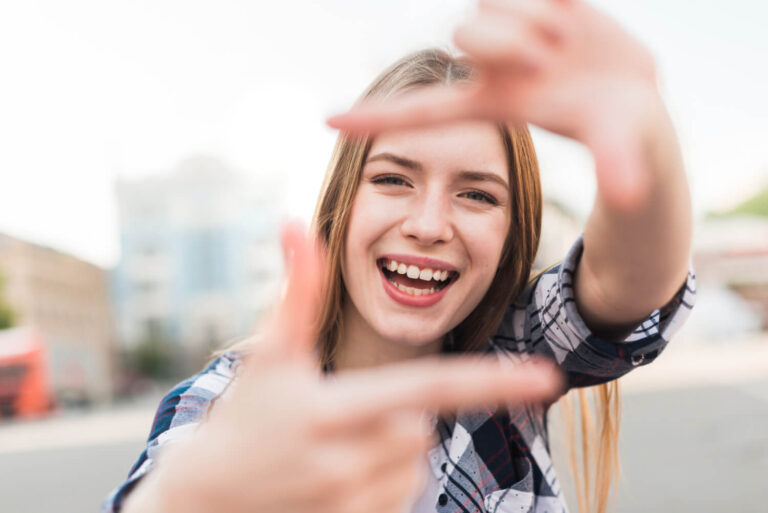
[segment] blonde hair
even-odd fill
[[[511,222],[496,275],[489,289],[477,307],[454,331],[457,350],[467,352],[479,349],[501,322],[506,308],[521,295],[531,278],[531,269],[538,247],[541,228],[542,200],[538,164],[528,127],[500,124],[499,129],[508,158],[510,192],[512,197]],[[343,324],[343,304],[345,293],[341,270],[344,242],[353,202],[363,166],[372,143],[371,137],[341,133],[338,138],[326,174],[315,212],[313,223],[314,230],[327,249],[327,278],[319,324],[318,350],[322,365],[332,365]],[[571,463],[577,490],[580,512],[606,512],[613,482],[618,475],[618,453],[617,448],[619,409],[618,387],[615,383],[593,387],[598,420],[597,427],[591,407],[583,388],[576,391],[580,405],[581,435],[581,477],[578,462],[575,416],[569,398],[563,398],[566,425],[571,435]],[[468,61],[438,49],[427,49],[404,57],[382,73],[361,96],[360,100],[383,99],[411,89],[432,85],[471,81],[474,72]]]
[[[508,159],[510,191],[512,196],[512,207],[510,211],[510,228],[505,241],[497,271],[492,284],[479,305],[453,330],[459,351],[473,351],[479,349],[501,322],[506,306],[521,294],[527,284],[538,245],[541,223],[541,192],[537,159],[527,127],[499,124],[499,130]],[[328,270],[324,306],[320,319],[319,335],[321,360],[325,365],[332,362],[343,320],[344,284],[341,275],[341,262],[347,226],[360,175],[372,141],[370,137],[349,135],[341,133],[338,139],[329,165],[314,217],[313,227],[327,249]],[[452,57],[442,50],[431,49],[418,52],[405,57],[383,72],[364,93],[360,100],[375,99],[379,100],[418,87],[471,80],[472,68],[464,59]]]

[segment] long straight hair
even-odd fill
[[[507,156],[512,207],[510,211],[510,226],[495,277],[487,292],[476,308],[454,330],[456,350],[466,352],[477,351],[493,333],[502,320],[505,310],[524,290],[531,280],[531,270],[538,247],[541,229],[542,199],[538,163],[529,131],[524,125],[499,124],[499,131]],[[327,268],[323,305],[319,321],[318,351],[322,365],[331,367],[342,331],[345,291],[341,271],[344,243],[353,202],[363,167],[372,143],[371,137],[341,133],[334,148],[314,215],[313,228],[327,250]],[[571,450],[571,462],[577,489],[579,508],[582,513],[593,512],[603,513],[607,507],[613,481],[617,475],[617,450],[619,402],[616,384],[596,386],[596,403],[599,419],[599,430],[595,426],[590,405],[583,391],[579,390],[582,448],[580,469],[576,451]],[[406,56],[379,75],[358,100],[379,100],[414,89],[433,85],[472,81],[474,72],[468,61],[438,49],[428,49]],[[576,434],[573,410],[565,407],[566,422],[572,435]],[[592,480],[592,466],[596,469]],[[571,447],[577,446],[574,438]]]
[[[498,267],[491,285],[480,303],[454,330],[457,350],[466,352],[478,350],[500,324],[507,306],[522,293],[527,283],[539,243],[542,201],[538,165],[530,134],[526,126],[498,125],[507,158],[512,206],[510,210],[510,228],[506,237]],[[326,247],[328,267],[324,306],[320,319],[319,348],[323,364],[332,363],[343,323],[344,284],[341,275],[341,262],[347,228],[354,198],[359,184],[361,172],[373,140],[366,136],[352,136],[342,133],[336,143],[317,205],[313,224],[317,234]],[[403,58],[381,74],[364,93],[360,100],[371,99],[379,100],[409,90],[430,85],[471,81],[473,69],[465,60],[452,57],[444,51],[432,49],[418,52]]]

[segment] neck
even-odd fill
[[[443,342],[443,337],[425,344],[414,345],[405,341],[393,340],[385,338],[371,327],[360,315],[356,308],[352,305],[348,297],[344,308],[343,323],[334,360],[334,368],[338,370],[362,368],[378,366],[440,353]]]

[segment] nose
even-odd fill
[[[454,229],[451,217],[450,199],[442,192],[438,190],[427,191],[414,197],[408,207],[405,218],[401,224],[401,231],[404,236],[422,245],[430,245],[451,240],[454,235]]]

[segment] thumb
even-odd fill
[[[284,293],[277,310],[270,334],[290,356],[312,356],[314,350],[319,327],[318,323],[321,309],[324,280],[325,260],[322,250],[314,236],[306,233],[300,225],[296,222],[287,224],[282,228],[281,239],[285,261],[286,279]]]
[[[255,365],[282,360],[307,360],[313,358],[318,330],[319,315],[321,311],[325,264],[324,254],[314,237],[307,234],[299,223],[291,222],[284,225],[281,231],[281,242],[284,260],[285,278],[282,294],[261,333],[259,348],[251,356],[250,360],[256,360]]]
[[[601,199],[607,206],[618,211],[629,212],[640,208],[649,199],[651,184],[644,149],[640,140],[627,130],[605,123],[590,145],[594,154],[598,193]]]

